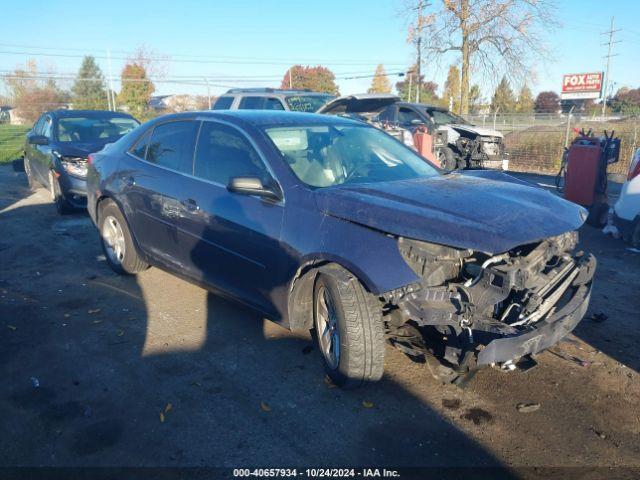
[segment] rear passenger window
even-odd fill
[[[264,97],[248,96],[246,96],[241,99],[238,109],[262,109]]]
[[[234,98],[235,97],[219,97],[214,104],[212,108],[214,110],[225,110],[230,108],[233,102]]]
[[[284,106],[283,106],[281,101],[277,98],[269,97],[265,99],[264,104],[262,108],[266,110],[284,110]]]
[[[195,159],[194,175],[198,177],[224,185],[228,185],[230,179],[234,177],[257,177],[266,182],[270,176],[264,164],[256,151],[246,137],[233,127],[213,122],[203,122],[198,141]]]
[[[133,155],[141,159],[145,159],[146,150],[150,136],[151,136],[151,130],[148,130],[137,142],[134,146],[129,152]]]
[[[178,121],[162,124],[154,128],[152,132],[146,154],[146,161],[174,170],[191,174],[192,170],[192,164],[197,128],[200,122],[192,121]]]

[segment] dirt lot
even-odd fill
[[[136,277],[120,278],[111,272],[102,256],[96,232],[85,214],[58,217],[45,189],[29,192],[24,174],[0,166],[0,466],[356,466],[508,466],[517,478],[526,466],[591,467],[580,474],[593,478],[618,478],[623,469],[593,471],[592,467],[640,466],[640,255],[626,250],[623,244],[587,227],[582,232],[583,248],[596,253],[599,263],[594,293],[587,317],[566,341],[538,357],[539,366],[522,375],[482,370],[465,390],[437,384],[426,368],[388,347],[385,376],[379,384],[356,391],[342,391],[325,384],[320,356],[307,336],[296,336],[240,307],[154,268]],[[515,407],[520,403],[539,403],[539,410],[524,414]]]

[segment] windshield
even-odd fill
[[[468,124],[467,121],[451,112],[443,110],[431,109],[425,109],[428,115],[432,118],[433,122],[437,125],[454,124]]]
[[[297,177],[306,184],[315,187],[324,187],[338,185],[402,180],[434,176],[438,174],[437,170],[421,157],[385,133],[375,128],[367,126],[341,126],[323,125],[321,126],[302,126],[279,128],[267,128],[266,132]]]
[[[296,95],[284,97],[291,111],[310,112],[315,112],[323,105],[336,97],[327,94],[325,95]]]
[[[104,118],[96,117],[82,117],[66,117],[58,119],[57,134],[58,142],[79,142],[81,143],[88,142],[114,141],[128,133],[138,126],[139,124],[135,119],[123,117],[108,117]]]

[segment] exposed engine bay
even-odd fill
[[[432,355],[443,365],[462,375],[485,365],[512,367],[514,363],[551,345],[572,330],[584,313],[579,312],[588,297],[596,264],[594,256],[582,252],[572,253],[577,243],[577,232],[569,232],[540,242],[521,246],[500,254],[493,255],[403,238],[398,239],[399,252],[422,281],[385,294],[385,321],[390,342],[411,357],[419,358]]]
[[[452,128],[457,133],[452,140],[451,147],[456,155],[458,168],[482,168],[501,169],[503,160],[505,153],[503,138],[499,136],[480,136],[466,129],[462,130],[453,126]]]

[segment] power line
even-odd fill
[[[285,60],[243,59],[239,57],[222,57],[182,58],[153,57],[152,55],[151,60],[179,63],[208,64],[226,64],[249,65],[267,65],[288,66],[294,63],[300,63],[309,64],[318,63],[318,61],[305,61]],[[66,53],[56,53],[25,51],[15,51],[1,50],[0,54],[11,55],[23,55],[35,57],[77,58],[83,58],[87,55]],[[329,61],[323,61],[327,65],[348,65],[371,66],[386,62]],[[126,61],[132,59],[128,56],[112,56],[112,60],[121,60]],[[108,56],[100,54],[92,55],[95,59],[108,60]],[[402,63],[392,63],[388,62],[385,64],[394,66],[405,65]]]

